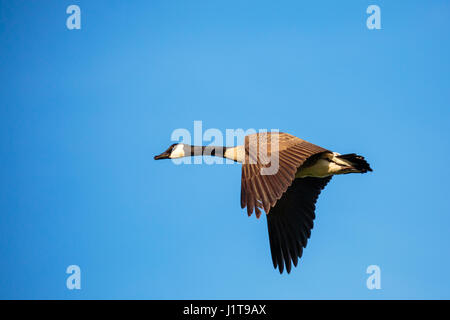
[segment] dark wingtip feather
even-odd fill
[[[303,248],[307,246],[307,241],[310,236],[310,231],[313,226],[315,203],[321,191],[330,180],[331,176],[327,178],[305,178],[295,179],[293,183],[282,197],[270,211],[267,215],[268,233],[273,265],[275,269],[279,269],[281,275],[285,269],[288,274],[292,271],[292,264],[296,267],[303,253]]]

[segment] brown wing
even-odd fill
[[[315,218],[315,204],[321,191],[327,184],[331,180],[331,176],[324,178],[317,178],[309,177],[296,179],[273,208],[270,209],[270,214],[267,215],[267,221],[271,253],[274,269],[278,267],[281,274],[285,266],[288,273],[291,271],[291,260],[296,267],[298,260],[302,256],[303,250],[306,246],[313,227],[313,221]]]
[[[245,141],[245,150],[246,156],[242,168],[241,193],[241,208],[247,207],[247,212],[249,216],[255,211],[258,219],[261,214],[260,208],[268,213],[271,207],[273,207],[292,183],[298,168],[310,158],[324,152],[329,152],[327,150],[296,137],[285,133],[259,133],[246,136]]]

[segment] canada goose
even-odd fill
[[[277,132],[271,133],[266,132],[246,135],[244,145],[233,147],[207,146],[193,146],[181,143],[173,144],[163,153],[154,157],[155,160],[164,159],[171,159],[198,155],[219,156],[242,163],[241,194],[241,208],[247,207],[247,212],[249,216],[255,211],[256,217],[260,218],[262,208],[266,213],[270,246],[274,268],[279,268],[279,272],[283,273],[284,265],[289,274],[291,270],[291,260],[296,267],[311,234],[315,214],[315,204],[320,193],[334,175],[352,173],[365,173],[372,170],[364,158],[353,153],[341,155],[318,146],[286,133]],[[265,174],[261,171],[269,168],[273,162],[278,162],[278,167],[272,174]],[[269,163],[266,158],[274,160]]]

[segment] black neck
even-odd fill
[[[191,156],[211,156],[224,157],[225,152],[227,148],[228,147],[218,146],[190,146]]]

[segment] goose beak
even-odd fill
[[[163,153],[159,155],[154,156],[154,160],[167,159],[169,159],[169,156],[170,154],[166,152]]]

